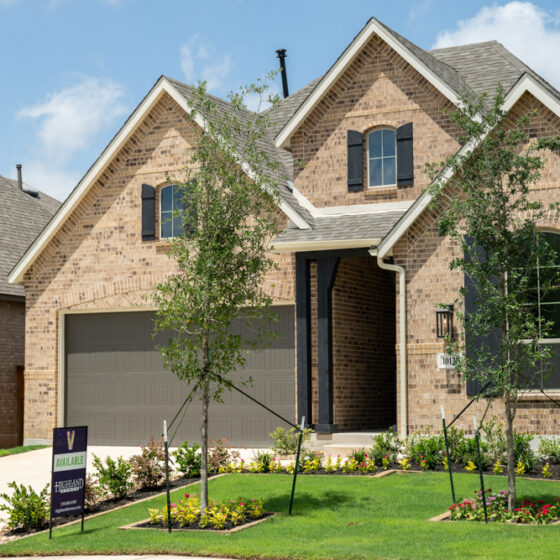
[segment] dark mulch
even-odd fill
[[[145,499],[161,493],[166,487],[164,482],[156,487],[134,491],[128,494],[127,498],[111,498],[98,502],[93,509],[85,509],[85,520],[91,515],[112,510],[118,507],[131,504],[139,500]],[[40,528],[29,531],[20,528],[13,530],[6,528],[2,534],[7,537],[35,533],[49,528],[48,522]],[[68,515],[59,517],[53,518],[52,523],[53,527],[55,527],[81,518],[81,515]],[[170,489],[172,490],[178,487],[184,486],[192,482],[196,482],[200,478],[180,478],[170,481]]]
[[[262,517],[257,520],[251,518],[247,516],[244,521],[234,525],[231,521],[227,521],[226,526],[222,529],[218,529],[209,526],[205,527],[201,527],[198,523],[183,527],[179,525],[175,520],[171,525],[173,531],[174,530],[186,531],[193,530],[222,531],[229,531],[235,528],[240,528],[244,526],[269,517],[273,515],[273,513],[267,512]],[[148,529],[163,529],[168,530],[168,528],[161,523],[155,524],[147,521],[141,523],[135,524],[133,528]]]

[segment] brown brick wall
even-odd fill
[[[147,296],[156,282],[162,281],[176,269],[167,255],[168,244],[164,241],[141,241],[141,184],[146,183],[159,187],[166,184],[166,176],[176,174],[179,178],[190,149],[196,145],[197,130],[186,118],[181,108],[165,94],[154,107],[42,253],[25,276],[27,303],[25,438],[49,438],[57,421],[57,389],[59,312],[63,310],[122,309],[150,305]],[[279,268],[270,273],[264,288],[279,303],[294,303],[294,255],[275,255]],[[285,226],[286,218],[279,213],[279,217]]]
[[[25,303],[0,301],[0,448],[8,448],[18,445],[19,434],[18,415],[18,392],[17,367],[24,365]]]
[[[439,160],[457,150],[456,132],[443,110],[452,108],[451,103],[379,38],[373,37],[324,98],[303,122],[292,138],[291,143],[295,163],[294,172],[294,185],[318,207],[416,199],[428,183],[424,170],[425,163]],[[410,187],[387,187],[367,189],[358,193],[347,193],[347,130],[354,130],[366,133],[378,127],[395,128],[412,121],[414,132],[414,185]],[[364,179],[366,157],[364,148]]]
[[[394,424],[396,418],[395,312],[394,283],[391,272],[379,269],[373,256],[341,258],[332,295],[333,319],[334,421],[340,431],[386,429]]]

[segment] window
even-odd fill
[[[368,183],[369,187],[374,187],[388,185],[396,185],[396,137],[395,130],[389,129],[381,129],[371,132],[368,136]]]
[[[541,365],[540,370],[547,369],[551,373],[542,382],[542,387],[546,389],[560,389],[560,288],[558,284],[559,266],[549,267],[541,266],[537,263],[531,285],[529,298],[530,303],[538,317],[555,323],[541,343],[549,345],[553,353],[551,361],[547,366]],[[543,235],[549,245],[553,248],[557,255],[560,255],[560,234],[544,232]]]
[[[182,217],[184,209],[183,198],[183,193],[181,189],[175,185],[170,185],[161,189],[160,202],[160,239],[171,238],[181,235],[182,231]]]

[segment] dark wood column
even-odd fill
[[[296,306],[297,328],[297,418],[298,424],[304,416],[307,425],[312,423],[311,367],[311,319],[310,296],[310,273],[309,260],[303,254],[297,254],[296,259]]]
[[[314,429],[318,433],[331,433],[337,430],[333,420],[333,366],[332,343],[332,291],[340,258],[332,256],[317,257],[317,304],[318,366],[318,391],[319,417]]]

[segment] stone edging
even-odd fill
[[[131,503],[122,505],[105,511],[92,514],[86,516],[85,521],[129,507],[166,495],[166,490],[148,497],[137,500]],[[46,533],[50,530],[48,528],[43,530],[19,536],[9,537],[8,543],[40,534]],[[81,517],[63,524],[53,527],[53,530],[81,523]],[[186,485],[177,487],[169,490],[172,492],[187,488],[200,482],[200,480],[197,480]],[[222,473],[209,477],[208,480],[212,480],[226,475],[230,473]]]
[[[273,518],[278,515],[277,511],[273,513],[269,512],[265,512],[269,514],[262,518],[228,530],[210,529],[186,529],[184,528],[176,529],[172,532],[192,532],[214,533],[227,535],[244,530]],[[117,528],[120,530],[136,530],[157,529],[162,530],[162,527],[139,527],[138,525],[142,523],[146,523],[150,521],[150,518],[149,518]]]

